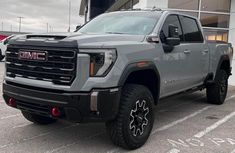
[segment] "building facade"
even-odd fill
[[[210,40],[215,40],[233,43],[232,44],[235,46],[235,0],[82,0],[80,12],[80,15],[84,15],[87,10],[87,19],[92,18],[104,12],[109,11],[115,11],[123,9],[138,8],[152,8],[154,7],[164,9],[177,11],[192,15],[200,19],[207,39]],[[97,13],[97,8],[102,8]]]

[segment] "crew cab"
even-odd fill
[[[205,38],[201,25],[197,18],[176,12],[157,10],[143,10],[121,11],[102,14],[83,26],[76,33],[64,33],[32,34],[10,39],[6,54],[6,72],[3,85],[3,95],[7,105],[21,110],[24,117],[28,120],[38,124],[50,124],[59,119],[82,123],[93,122],[105,122],[110,136],[114,144],[129,149],[136,149],[145,144],[151,132],[154,121],[154,106],[158,104],[160,99],[189,91],[206,90],[208,103],[220,105],[224,103],[228,88],[228,79],[231,74],[231,70],[233,51],[231,44],[223,42],[208,42]]]

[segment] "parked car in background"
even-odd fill
[[[0,61],[2,61],[5,57],[7,46],[8,43],[11,38],[15,36],[13,35],[10,36],[5,38],[1,40],[0,41]]]
[[[4,40],[0,40],[0,61],[2,61],[3,60],[5,56],[5,52],[7,47],[4,43],[4,41],[7,39],[2,39]]]

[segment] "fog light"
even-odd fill
[[[16,107],[16,100],[13,98],[9,98],[8,102],[7,103],[8,105],[12,107]]]
[[[51,115],[54,117],[60,117],[61,116],[61,112],[60,111],[57,107],[53,107],[51,110]]]

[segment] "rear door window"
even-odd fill
[[[196,43],[203,43],[203,38],[202,33],[196,20],[196,19],[184,16],[182,18],[181,16],[182,27],[184,35],[185,41],[185,42]]]

